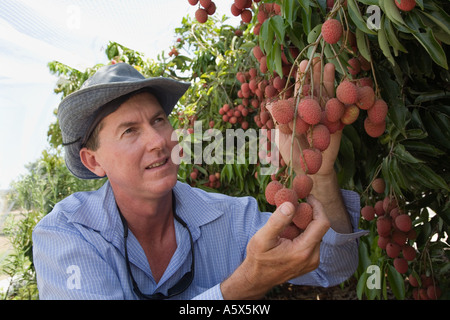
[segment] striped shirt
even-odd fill
[[[57,203],[52,211],[39,222],[33,232],[33,253],[40,299],[137,299],[127,269],[124,253],[123,227],[111,186],[108,181],[99,190],[90,192],[78,192]],[[186,222],[192,234],[195,248],[195,277],[187,290],[172,298],[177,299],[223,299],[219,286],[244,260],[248,241],[266,222],[271,213],[259,211],[256,200],[251,197],[233,197],[216,193],[209,193],[178,181],[174,189],[177,215]],[[296,284],[318,286],[331,286],[339,284],[353,274],[358,264],[358,239],[367,232],[357,229],[359,219],[360,199],[356,192],[341,190],[354,229],[352,234],[340,234],[331,229],[326,233],[321,244],[319,268],[290,282]],[[141,291],[145,294],[160,292],[166,294],[191,267],[191,251],[188,231],[175,221],[177,248],[159,282],[154,281],[146,256],[138,241],[130,230],[128,238],[128,254],[132,273]]]

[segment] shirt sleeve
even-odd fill
[[[64,300],[68,299],[85,300],[105,300],[124,299],[119,279],[113,271],[111,266],[98,254],[97,250],[80,235],[73,230],[67,230],[52,226],[37,226],[33,232],[33,259],[36,272],[40,300]]]
[[[203,292],[192,299],[193,300],[224,300],[223,297],[220,287],[220,283],[213,287]]]
[[[324,236],[320,248],[320,263],[318,269],[294,279],[288,282],[299,285],[306,285],[327,287],[337,285],[349,278],[355,271],[358,265],[358,240],[361,236],[366,235],[368,231],[358,229],[360,214],[360,197],[355,191],[341,190],[344,203],[349,214],[353,229],[352,233],[345,234],[339,233],[330,228]]]

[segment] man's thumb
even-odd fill
[[[269,240],[278,240],[278,237],[281,233],[292,221],[295,212],[295,208],[293,204],[289,202],[285,202],[279,206],[276,210],[270,217],[267,222],[264,226],[260,231],[263,233],[264,239]]]

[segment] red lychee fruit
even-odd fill
[[[291,223],[286,227],[280,235],[281,238],[292,240],[298,236],[299,234],[300,236],[301,231],[295,224]]]
[[[286,84],[286,78],[281,78],[280,76],[276,76],[273,80],[273,86],[279,91],[283,90]]]
[[[358,74],[361,70],[361,64],[359,60],[356,58],[354,57],[348,60],[348,62],[349,66],[347,68],[350,74],[354,76]]]
[[[308,134],[308,140],[310,144],[313,148],[317,148],[318,150],[323,151],[327,149],[330,143],[331,138],[329,129],[324,125],[322,124],[318,124],[313,127],[313,128],[310,134]]]
[[[300,157],[300,163],[303,170],[305,172],[309,174],[314,174],[318,172],[322,164],[322,153],[317,149],[305,149],[304,148],[303,153]]]
[[[232,15],[237,17],[238,16],[241,14],[242,10],[243,9],[239,9],[234,2],[231,6],[231,11]]]
[[[248,10],[243,10],[240,15],[243,22],[248,23],[250,23],[252,19],[252,11]]]
[[[301,118],[307,123],[313,125],[317,124],[320,122],[321,118],[321,108],[318,102],[315,100],[311,98],[306,98],[301,100],[298,106],[298,113]]]
[[[416,251],[413,247],[409,245],[405,245],[402,249],[402,253],[404,258],[408,261],[411,261],[415,259],[416,255]]]
[[[395,224],[399,230],[404,232],[408,232],[411,230],[412,226],[412,222],[410,217],[406,214],[401,214],[397,216],[395,220]]]
[[[390,240],[389,237],[387,237],[379,236],[377,243],[377,244],[381,249],[386,250],[386,247]]]
[[[215,3],[211,1],[210,5],[207,7],[205,7],[206,11],[207,11],[208,15],[213,15],[216,11],[217,8],[216,7]]]
[[[273,103],[271,111],[273,117],[278,123],[282,124],[286,124],[292,121],[294,117],[293,99],[286,99],[288,100],[282,99],[284,100],[277,100],[277,101]]]
[[[387,255],[391,258],[397,258],[400,252],[400,247],[398,244],[390,242],[386,246],[386,251]]]
[[[198,5],[196,4],[200,1],[198,0],[188,0],[189,4],[193,6]]]
[[[349,105],[356,103],[358,99],[358,91],[356,85],[351,82],[347,80],[343,80],[338,86],[336,90],[336,97],[343,103]]]
[[[386,126],[386,122],[384,121],[380,123],[374,123],[367,117],[364,121],[364,128],[366,132],[370,137],[375,138],[379,137],[380,136],[385,132]]]
[[[367,205],[361,209],[361,214],[365,220],[370,221],[371,221],[374,219],[375,215],[375,211],[373,206]]]
[[[247,4],[247,0],[234,0],[234,4],[235,4],[237,8],[241,9],[245,9]]]
[[[390,219],[383,217],[385,216],[380,216],[377,220],[377,231],[379,235],[385,237],[389,235],[391,230],[391,223]]]
[[[307,197],[310,193],[312,189],[313,185],[313,181],[310,177],[305,174],[298,174],[300,175],[296,175],[293,181],[293,183],[292,188],[296,191],[298,198],[302,199]]]
[[[395,268],[399,273],[403,274],[407,272],[408,270],[408,262],[403,258],[395,258],[393,263]]]
[[[366,110],[370,109],[373,105],[375,101],[375,94],[373,88],[368,86],[363,86],[365,87],[357,87],[358,95],[358,99],[356,103],[357,106],[361,109]]]
[[[295,206],[297,205],[298,201],[297,193],[292,189],[284,187],[278,191],[275,195],[274,200],[275,200],[275,204],[278,208],[282,203],[286,202],[290,202]]]
[[[427,294],[428,298],[432,300],[436,300],[439,299],[442,293],[441,289],[437,286],[433,285],[429,285],[427,289]]]
[[[301,119],[299,115],[298,114],[295,123],[295,132],[298,136],[299,135],[306,133],[310,126],[310,125]],[[293,121],[288,124],[290,131],[289,133],[292,133],[293,129],[293,125],[294,125]]]
[[[349,105],[345,106],[344,113],[340,120],[343,124],[347,125],[351,124],[356,121],[359,115],[360,111],[360,109],[354,104]]]
[[[195,15],[196,20],[200,23],[204,23],[206,22],[208,18],[208,14],[206,10],[202,8],[200,8],[196,10]]]
[[[338,98],[332,98],[327,101],[327,102],[325,106],[325,111],[327,119],[331,122],[335,122],[339,120],[342,116],[344,114],[345,108],[344,104],[337,99]]]
[[[272,205],[275,205],[275,194],[284,187],[283,186],[279,181],[277,181],[275,180],[268,183],[265,190],[265,196],[268,203]]]
[[[374,206],[375,212],[376,215],[378,216],[382,216],[386,213],[385,212],[383,208],[383,200],[380,200],[376,202]]]
[[[253,49],[253,51],[252,49],[253,54],[258,61],[260,61],[260,60],[264,55],[264,54],[261,49],[259,45],[256,45]]]
[[[322,30],[321,30],[324,41],[330,44],[334,44],[338,42],[342,35],[343,31],[342,25],[341,25],[340,21],[339,21],[335,19],[329,19],[324,22],[322,26]]]
[[[213,0],[199,0],[201,6],[206,9],[208,7],[209,7],[212,1]]]
[[[411,11],[416,5],[416,1],[414,0],[395,0],[395,3],[398,8],[403,11]]]
[[[310,204],[306,203],[307,202],[303,202],[298,205],[298,206],[293,219],[292,221],[299,229],[303,230],[307,229],[306,228],[312,220],[313,214],[313,210]]]
[[[397,243],[400,247],[403,247],[405,245],[407,238],[406,234],[398,230],[394,230],[391,237],[393,242]]]
[[[375,179],[374,179],[371,185],[374,191],[379,194],[384,193],[385,187],[385,182],[383,178],[377,178]]]
[[[368,117],[372,123],[377,124],[382,123],[386,118],[388,111],[388,107],[385,101],[381,99],[377,99],[369,110],[367,111]]]

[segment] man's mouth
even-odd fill
[[[150,169],[162,166],[166,164],[168,160],[166,157],[166,159],[162,160],[164,161],[156,162],[152,164],[147,167],[146,168],[146,169]]]

